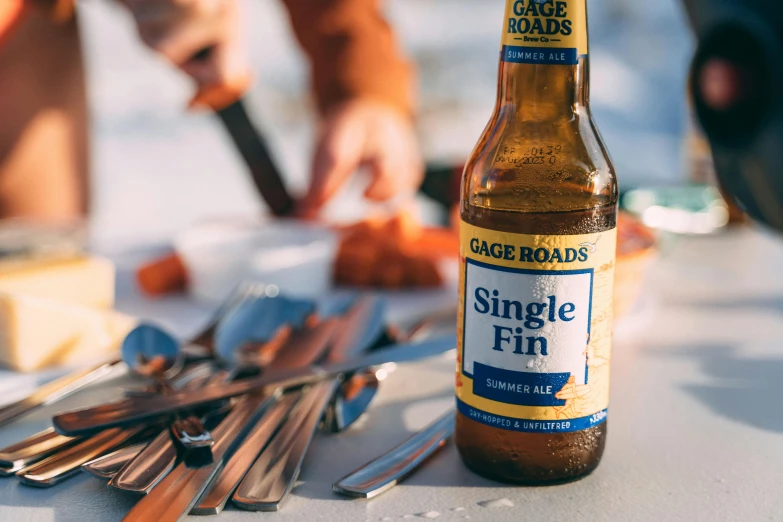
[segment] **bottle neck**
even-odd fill
[[[512,107],[521,112],[522,119],[542,120],[573,113],[589,106],[589,68],[586,5],[586,0],[507,0],[507,4],[499,75],[498,102],[501,108]]]

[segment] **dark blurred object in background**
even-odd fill
[[[699,46],[693,64],[690,82],[696,113],[712,147],[718,177],[722,186],[751,217],[783,231],[783,180],[779,167],[783,150],[783,118],[777,96],[782,81],[781,68],[783,61],[783,3],[778,0],[684,0],[694,30],[699,39]]]

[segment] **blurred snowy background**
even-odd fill
[[[184,111],[193,89],[188,80],[140,45],[131,22],[121,8],[103,0],[84,0],[80,8],[88,64],[93,123],[93,237],[99,248],[122,248],[144,241],[164,241],[197,220],[216,215],[257,214],[262,207],[238,157],[215,116]],[[623,187],[673,183],[685,178],[682,141],[688,120],[685,96],[686,76],[693,44],[679,0],[588,0],[591,47],[592,102],[595,117],[612,153]],[[408,55],[418,64],[421,96],[420,137],[428,160],[461,163],[472,149],[492,111],[495,96],[498,51],[505,0],[386,0],[388,15]],[[308,87],[308,66],[289,29],[286,14],[278,0],[244,0],[245,24],[257,79],[248,99],[255,118],[269,139],[293,189],[301,192],[306,184],[316,118]],[[332,206],[331,215],[348,217],[364,210],[358,205],[337,203]],[[356,197],[354,186],[344,198]]]

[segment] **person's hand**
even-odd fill
[[[196,81],[200,90],[192,104],[218,106],[235,100],[229,98],[241,96],[249,83],[248,62],[239,34],[238,6],[236,0],[122,0],[129,8],[137,23],[139,34],[143,42],[166,58]]]
[[[371,182],[364,196],[371,200],[384,201],[413,195],[421,183],[423,176],[423,164],[413,124],[409,118],[394,108],[372,101],[364,100],[354,100],[335,107],[326,117],[321,130],[313,165],[310,189],[306,196],[300,203],[300,213],[305,217],[314,217],[328,201],[332,198],[359,167],[369,167]]]

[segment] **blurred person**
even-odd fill
[[[423,168],[413,124],[413,70],[399,52],[390,27],[381,14],[381,0],[282,0],[289,12],[294,33],[311,61],[313,87],[322,120],[312,167],[310,188],[300,203],[301,214],[312,218],[334,196],[357,168],[367,166],[372,178],[365,197],[380,201],[413,194],[422,180]],[[48,219],[78,219],[89,213],[88,162],[88,110],[85,97],[84,66],[79,48],[78,21],[68,6],[72,0],[35,0],[35,4],[54,3],[55,10],[22,9],[22,0],[1,0],[6,2],[0,12],[0,149],[0,217],[28,217]],[[117,0],[128,8],[135,20],[141,40],[191,77],[199,89],[191,105],[213,107],[229,103],[242,94],[249,83],[248,63],[239,30],[239,0]]]

